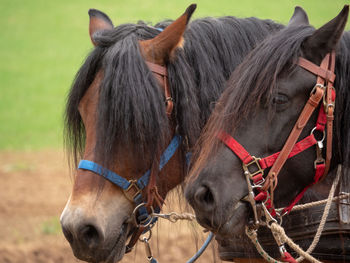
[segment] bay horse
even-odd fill
[[[337,173],[337,165],[343,165],[339,185],[336,189],[337,194],[350,191],[350,32],[344,32],[350,6],[346,5],[336,17],[317,30],[310,26],[306,16],[292,17],[287,27],[265,39],[246,57],[233,73],[209,120],[202,133],[192,160],[192,166],[185,190],[186,198],[195,211],[197,220],[202,226],[214,233],[219,244],[219,252],[222,259],[235,261],[239,258],[258,258],[259,254],[245,233],[254,233],[261,222],[268,222],[259,229],[258,235],[262,245],[269,254],[275,257],[281,256],[286,260],[287,255],[283,244],[277,245],[269,230],[269,222],[283,218],[282,225],[288,234],[304,249],[308,248],[319,224],[323,207],[313,207],[301,212],[289,212],[299,199],[301,204],[326,199]],[[346,262],[350,262],[350,198],[332,204],[321,238],[312,255],[320,259]],[[275,207],[286,207],[279,214]]]
[[[239,19],[231,17],[197,19],[189,24],[190,18],[197,5],[190,5],[182,16],[174,21],[164,21],[152,26],[142,22],[135,24],[125,24],[115,27],[107,15],[97,10],[89,10],[90,20],[89,32],[94,48],[88,56],[77,74],[68,97],[65,118],[66,143],[73,159],[73,167],[78,168],[75,174],[72,192],[60,219],[63,232],[77,258],[91,262],[115,262],[121,260],[126,252],[134,245],[143,229],[145,221],[150,222],[149,217],[150,210],[159,210],[168,192],[183,181],[187,171],[186,153],[191,150],[212,110],[213,104],[221,93],[230,74],[248,52],[268,35],[284,27],[272,21],[253,18]],[[129,238],[129,246],[125,245]],[[140,220],[141,215],[146,217]]]

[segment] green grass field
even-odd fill
[[[63,0],[58,1],[38,0],[0,0],[0,8],[1,12],[0,21],[1,28],[0,45],[0,150],[32,150],[44,148],[57,148],[62,146],[63,115],[65,99],[75,74],[85,57],[92,48],[88,34],[88,17],[87,12],[89,8],[97,8],[107,13],[112,19],[115,25],[127,22],[135,22],[139,20],[145,20],[153,23],[166,18],[175,19],[184,11],[189,4],[196,1],[180,0],[176,1],[146,0],[142,1],[130,0],[108,0],[104,1],[80,0],[73,1]],[[242,1],[230,0],[198,0],[194,18],[209,16],[217,16],[230,15],[241,17],[254,16],[261,18],[269,18],[283,23],[287,23],[294,10],[294,5],[300,5],[307,11],[311,24],[318,27],[334,17],[349,0],[308,0],[302,1],[280,0],[248,0]]]

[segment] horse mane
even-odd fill
[[[195,162],[192,168],[192,172],[195,177],[215,153],[221,144],[219,140],[215,139],[218,132],[223,130],[231,134],[235,133],[235,127],[238,127],[241,121],[248,118],[254,114],[259,106],[263,105],[269,108],[269,117],[274,115],[275,111],[270,102],[277,86],[277,78],[285,74],[292,74],[296,67],[298,59],[301,54],[301,46],[304,40],[316,30],[310,26],[302,26],[300,27],[288,27],[268,37],[249,54],[233,73],[227,83],[227,87],[218,102],[200,138],[194,154],[194,158]],[[343,36],[337,50],[335,74],[337,75],[334,85],[337,92],[335,120],[336,141],[338,141],[337,152],[344,165],[349,166],[350,162],[350,119],[346,116],[350,116],[350,91],[349,87],[350,75],[350,52],[349,48],[350,38],[350,33],[346,32]]]
[[[127,24],[121,25],[111,30],[100,32],[95,38],[97,45],[89,55],[77,74],[68,97],[65,118],[65,131],[66,145],[71,152],[76,164],[84,149],[85,133],[82,121],[78,109],[78,104],[93,81],[98,71],[103,70],[103,80],[101,84],[97,120],[97,141],[95,153],[102,165],[108,165],[113,161],[119,149],[127,149],[141,158],[146,155],[155,156],[158,146],[165,143],[170,131],[168,120],[165,111],[164,95],[160,92],[157,82],[144,62],[139,49],[138,41],[153,38],[160,33],[157,28],[164,28],[170,24],[170,19],[157,24],[153,27],[141,21],[136,24]],[[167,62],[170,89],[175,102],[174,113],[178,127],[177,131],[185,140],[192,147],[199,136],[201,130],[209,116],[215,102],[220,95],[230,74],[252,48],[270,33],[283,27],[269,20],[261,20],[254,18],[239,19],[232,17],[221,18],[206,18],[195,20],[189,24],[184,35],[184,47],[176,50],[175,59]]]

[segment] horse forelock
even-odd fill
[[[98,124],[96,153],[107,163],[112,160],[116,150],[125,148],[119,146],[135,145],[135,153],[147,152],[151,154],[155,152],[156,145],[160,143],[166,136],[164,131],[169,129],[164,106],[164,97],[141,56],[138,44],[138,40],[154,38],[160,32],[156,27],[165,28],[171,21],[163,21],[153,27],[141,22],[137,24],[126,24],[96,35],[95,40],[98,45],[87,58],[77,75],[67,101],[66,118],[66,138],[67,146],[72,150],[75,160],[79,159],[84,147],[84,130],[78,110],[78,104],[98,71],[104,70],[104,79],[101,85],[98,112]],[[198,19],[189,24],[184,36],[184,43],[183,48],[176,50],[175,59],[167,62],[170,89],[175,101],[175,108],[174,113],[178,127],[177,131],[188,140],[190,147],[194,145],[202,128],[207,120],[215,102],[225,87],[224,83],[232,71],[252,48],[272,31],[279,30],[282,26],[269,21],[264,21],[253,18],[243,19],[238,19],[231,17]]]

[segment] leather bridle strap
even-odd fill
[[[277,177],[286,160],[316,144],[317,158],[314,163],[315,169],[315,174],[313,182],[304,188],[293,200],[283,213],[289,213],[294,205],[298,202],[308,188],[320,180],[327,173],[331,157],[333,112],[335,100],[335,91],[332,85],[335,78],[334,73],[329,71],[334,71],[335,57],[334,52],[330,55],[328,54],[323,60],[320,66],[315,65],[305,59],[301,59],[301,67],[315,74],[320,72],[321,76],[317,76],[317,83],[311,92],[308,100],[303,109],[286,142],[281,151],[264,158],[258,158],[249,154],[240,143],[235,140],[232,136],[223,131],[216,136],[228,147],[232,150],[243,163],[243,169],[245,174],[253,184],[253,185],[259,192],[257,196],[250,196],[249,202],[255,207],[255,201],[262,201],[272,216],[276,214],[273,205],[272,197],[274,188],[277,186]],[[310,135],[296,143],[303,129],[316,108],[323,99],[324,108],[321,104],[317,119],[316,126],[312,131]],[[317,130],[324,133],[327,124],[327,156],[326,161],[322,158],[323,138],[318,142],[314,136],[313,131]],[[266,179],[262,177],[265,169],[272,166]],[[323,86],[326,82],[327,87]]]
[[[293,148],[303,129],[307,123],[309,119],[323,97],[324,91],[321,87],[315,85],[315,89],[311,93],[309,98],[300,115],[289,136],[272,167],[269,172],[262,190],[267,190],[272,182],[273,178],[276,178],[287,159]]]
[[[141,207],[140,212],[141,212],[141,216],[148,215],[147,208],[151,208],[154,206],[154,202],[156,203],[156,207],[160,210],[164,202],[163,198],[160,195],[156,183],[156,178],[162,168],[164,161],[164,155],[160,156],[160,152],[158,152],[152,163],[151,168],[149,171],[148,182],[146,189],[147,197],[147,201],[144,207]],[[173,107],[173,101],[168,83],[168,79],[167,68],[163,66],[147,61],[145,61],[147,65],[151,72],[158,75],[162,78],[162,82],[164,89],[165,100],[166,106],[166,113],[169,119],[171,118]],[[126,252],[130,252],[139,239],[142,233],[146,232],[150,229],[148,227],[138,226],[137,230],[133,234],[129,242],[126,246]]]
[[[161,76],[163,79],[164,92],[165,96],[166,108],[166,112],[169,118],[170,117],[171,117],[174,105],[173,104],[173,98],[172,98],[168,82],[168,79],[167,68],[163,66],[147,61],[146,62],[146,63],[149,68],[152,72],[157,74]]]
[[[327,174],[329,170],[332,153],[332,140],[333,124],[334,114],[335,100],[336,94],[333,86],[335,78],[335,51],[333,51],[325,56],[319,68],[314,64],[303,58],[299,58],[299,65],[317,76],[317,82],[325,86],[326,88],[326,96],[323,101],[324,107],[321,107],[319,117],[317,123],[316,129],[323,132],[325,129],[326,124],[327,126],[327,136],[326,159],[326,165],[324,174]]]
[[[317,83],[310,95],[310,97],[292,130],[287,140],[275,162],[270,170],[263,188],[264,191],[271,185],[273,178],[276,178],[287,159],[302,131],[315,109],[323,97],[323,96],[326,91],[327,102],[327,106],[329,102],[335,104],[332,99],[335,95],[334,89],[332,87],[335,77],[334,71],[335,59],[335,51],[326,55],[322,61],[320,67],[303,58],[299,58],[299,65],[317,76]],[[332,135],[333,107],[330,112],[328,107],[327,122],[327,149],[326,166],[323,174],[327,174],[330,165],[332,142]],[[324,84],[327,83],[327,90],[324,90]],[[319,116],[325,116],[320,112]],[[320,120],[321,117],[317,118]],[[334,91],[334,96],[332,94]]]

